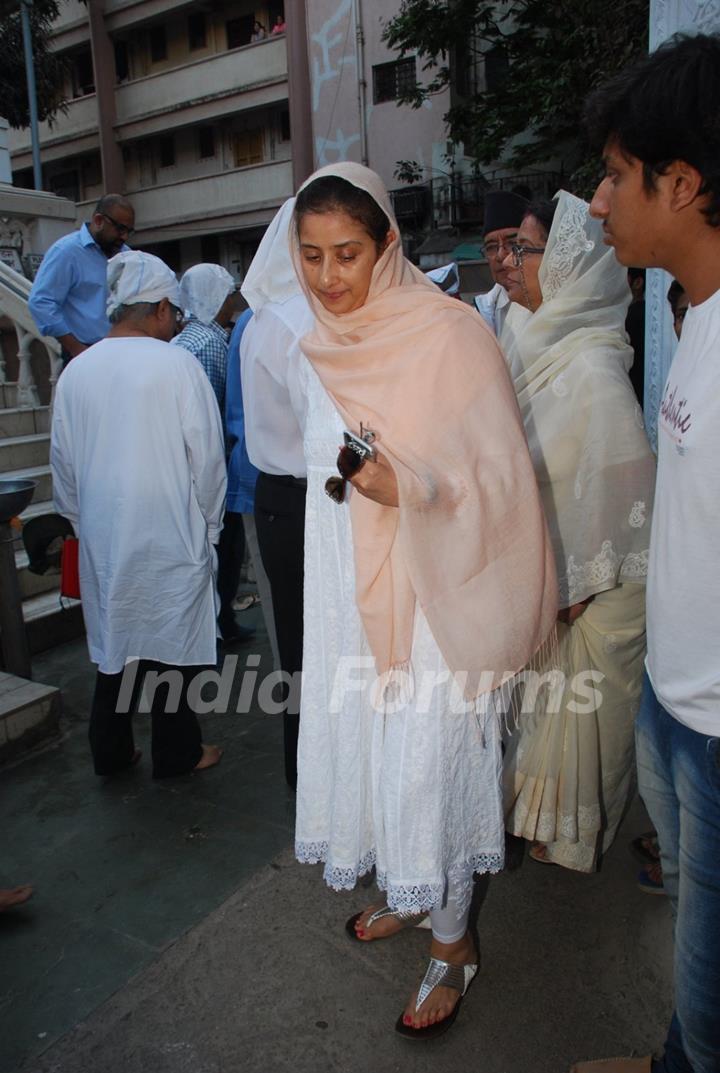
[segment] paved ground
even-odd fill
[[[299,867],[291,856],[293,801],[282,776],[280,719],[257,714],[205,716],[205,737],[228,747],[221,767],[212,772],[153,784],[146,763],[120,780],[96,780],[89,767],[85,734],[93,676],[82,644],[73,644],[35,661],[36,678],[63,687],[67,712],[62,742],[3,772],[3,849],[0,882],[35,882],[38,894],[27,907],[0,918],[2,960],[0,1069],[60,1073],[332,1073],[411,1071],[442,1073],[470,1068],[487,1073],[563,1073],[577,1057],[647,1051],[661,1042],[670,1004],[670,920],[665,899],[643,895],[634,884],[637,867],[625,844],[648,824],[637,802],[600,874],[586,877],[529,862],[492,881],[478,917],[483,966],[452,1032],[433,1045],[408,1044],[391,1030],[407,993],[422,974],[427,933],[409,932],[383,943],[355,945],[343,934],[344,919],[367,901],[368,891],[339,895],[326,891],[317,868]],[[254,647],[267,667],[270,658],[261,633]],[[241,670],[249,649],[237,648]],[[139,719],[139,745],[148,730]]]

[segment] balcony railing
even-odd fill
[[[39,134],[42,147],[54,142],[64,142],[82,135],[97,133],[97,110],[95,93],[66,102],[67,111],[58,113],[52,125],[46,121],[39,124]],[[28,127],[18,130],[9,130],[9,146],[11,153],[31,152],[30,131]]]
[[[287,61],[285,38],[280,38],[213,55],[181,66],[119,85],[116,91],[116,110],[118,127],[154,115],[175,111],[219,97],[247,92],[260,85],[287,80]]]
[[[136,227],[142,241],[142,231],[153,231],[168,225],[206,218],[237,214],[270,204],[278,204],[293,195],[292,163],[288,160],[258,165],[204,177],[190,179],[167,185],[129,192],[136,213]]]

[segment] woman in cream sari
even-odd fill
[[[513,304],[501,341],[513,378],[553,544],[559,583],[558,668],[565,678],[536,705],[528,689],[516,732],[510,735],[505,758],[505,800],[508,831],[535,842],[533,858],[585,872],[594,870],[598,855],[610,846],[633,789],[633,725],[639,702],[645,647],[644,598],[655,466],[627,372],[633,356],[622,327],[630,297],[625,272],[603,241],[601,224],[589,217],[587,204],[563,191],[555,201],[530,207],[508,261],[511,271],[508,291]],[[546,665],[536,668],[542,673],[553,669]]]

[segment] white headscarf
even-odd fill
[[[446,294],[453,296],[459,293],[460,283],[458,266],[456,262],[452,262],[446,265],[430,270],[426,272],[427,277],[438,286]]]
[[[293,265],[290,248],[289,237],[295,203],[295,198],[290,198],[281,207],[269,225],[255,255],[241,287],[241,292],[250,307],[256,315],[269,302],[283,303],[294,297],[303,293]]]
[[[544,301],[534,313],[514,305],[501,336],[518,397],[555,552],[561,607],[572,605],[623,581],[644,582],[646,577],[655,470],[654,460],[645,434],[643,416],[626,373],[633,359],[623,326],[630,297],[625,271],[603,240],[601,224],[590,217],[587,203],[562,190],[538,274]]]
[[[141,303],[157,303],[166,297],[176,308],[181,308],[180,290],[176,276],[162,260],[153,255],[133,250],[127,250],[116,255],[108,261],[107,276],[108,289],[107,314],[109,318],[120,306]]]
[[[192,315],[205,324],[211,324],[228,296],[236,290],[236,284],[230,273],[219,264],[201,263],[192,267],[185,272],[180,281],[180,290],[183,309],[187,315]]]

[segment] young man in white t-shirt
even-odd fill
[[[596,92],[587,104],[590,135],[603,149],[606,174],[595,193],[590,212],[604,223],[606,239],[623,265],[664,268],[679,280],[691,300],[681,338],[665,387],[659,415],[657,489],[652,527],[647,594],[647,673],[636,731],[640,790],[658,832],[665,888],[675,915],[675,1008],[662,1059],[630,1058],[577,1064],[577,1073],[720,1073],[720,35],[676,38]]]

